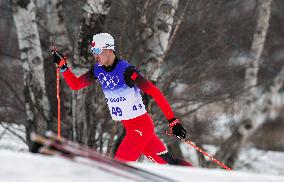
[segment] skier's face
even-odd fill
[[[95,59],[97,60],[100,65],[108,66],[112,65],[113,61],[114,61],[114,57],[115,57],[112,50],[109,50],[105,49],[99,54],[94,54]]]

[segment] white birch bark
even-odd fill
[[[49,102],[46,95],[45,81],[43,65],[43,60],[37,25],[35,15],[36,8],[33,0],[26,1],[10,0],[13,11],[13,16],[17,31],[18,41],[19,46],[21,54],[21,57],[24,74],[24,86],[25,104],[27,119],[27,125],[37,132],[43,133],[46,128],[46,124],[49,120],[49,113],[50,109]],[[27,136],[31,130],[27,127]]]
[[[252,58],[248,60],[247,68],[245,74],[245,87],[248,91],[246,97],[244,108],[240,114],[237,118],[239,118],[239,125],[237,129],[221,147],[219,151],[216,153],[216,157],[233,165],[238,153],[240,147],[246,140],[260,125],[263,121],[262,117],[259,117],[258,112],[262,112],[257,109],[257,100],[260,98],[257,94],[257,79],[259,66],[259,62],[263,49],[265,41],[269,26],[269,22],[271,14],[271,6],[272,0],[263,0],[258,2],[258,17],[250,54]]]
[[[263,51],[263,49],[265,41],[269,26],[269,22],[271,14],[271,4],[272,0],[264,0],[258,2],[258,19],[254,36],[252,43],[250,55],[251,55],[251,59],[248,60],[247,68],[245,74],[245,89],[248,89],[248,93],[247,93],[245,109],[243,111],[242,109],[241,117],[242,115],[241,120],[247,120],[252,115],[251,113],[255,110],[256,106],[256,100],[258,99],[257,90],[257,81],[259,66],[260,58]],[[245,129],[242,127],[243,128],[239,131],[241,132],[245,135],[246,135],[252,131]],[[251,122],[252,127],[253,129],[256,121],[254,119],[254,121],[249,119],[249,122]],[[248,123],[243,123],[243,125],[241,126],[246,126]]]
[[[50,38],[51,43],[55,45],[64,55],[70,55],[71,49],[72,49],[70,41],[68,36],[65,22],[63,18],[63,8],[62,6],[63,0],[48,0],[47,7],[47,27],[50,33],[51,33]]]
[[[147,75],[149,75],[149,79],[153,81],[157,81],[159,75],[160,69],[161,64],[164,62],[164,56],[167,49],[168,43],[170,38],[170,34],[172,29],[174,17],[178,4],[179,0],[161,0],[158,6],[158,8],[154,18],[153,29],[149,36],[146,40],[146,43],[145,58],[141,66],[143,67],[142,70],[146,72]],[[149,31],[148,33],[145,34],[149,34]]]
[[[76,49],[75,47],[74,59],[73,64],[74,62],[74,70],[77,75],[81,75],[82,74],[89,69],[90,62],[94,59],[91,53],[90,52],[90,44],[92,40],[92,36],[96,33],[98,33],[102,31],[102,25],[94,24],[98,22],[99,18],[100,18],[107,15],[109,11],[109,6],[108,8],[105,4],[105,0],[87,0],[83,8],[83,19],[80,28],[78,43]],[[87,53],[89,54],[84,54]]]

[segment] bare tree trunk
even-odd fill
[[[271,14],[271,6],[272,0],[263,0],[258,2],[258,18],[255,32],[251,48],[251,57],[248,61],[247,67],[245,75],[245,88],[249,90],[245,98],[245,103],[244,108],[238,117],[239,119],[239,125],[238,127],[221,147],[216,154],[216,157],[227,163],[228,165],[232,167],[238,155],[239,150],[242,144],[244,144],[247,139],[259,125],[260,121],[259,119],[255,117],[258,111],[256,108],[256,102],[258,98],[257,91],[257,78],[259,66],[259,62],[263,49],[266,37],[267,32],[269,27],[269,22]]]
[[[67,32],[65,21],[63,18],[63,11],[62,2],[64,0],[48,0],[47,7],[47,16],[48,20],[47,25],[49,32],[51,33],[50,38],[50,42],[56,46],[63,54],[69,57],[72,48],[71,45]]]
[[[164,62],[164,58],[167,48],[170,37],[170,35],[173,25],[174,16],[178,5],[178,0],[160,0],[153,22],[153,26],[151,32],[149,29],[145,30],[148,38],[146,40],[145,57],[141,65],[143,71],[149,75],[149,80],[156,82],[159,75],[160,69],[161,64]]]
[[[25,104],[27,120],[26,127],[27,140],[30,145],[30,138],[29,134],[33,131],[40,133],[43,133],[46,129],[47,124],[50,120],[49,114],[50,110],[49,102],[46,95],[45,81],[43,65],[43,60],[40,41],[39,40],[38,28],[36,22],[35,14],[36,8],[33,0],[28,1],[20,0],[10,0],[13,11],[13,16],[17,30],[18,42],[21,53],[21,57],[24,73],[24,88]]]

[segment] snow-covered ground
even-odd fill
[[[0,127],[0,182],[48,182],[46,181],[55,182],[74,182],[109,181],[137,181],[130,178],[126,178],[121,175],[115,174],[102,169],[92,161],[88,161],[89,165],[78,163],[59,157],[44,156],[39,154],[32,154],[27,152],[27,148],[20,139],[7,130]],[[217,169],[207,169],[183,167],[163,165],[157,165],[150,163],[130,163],[137,167],[177,181],[197,181],[201,182],[205,181],[216,182],[220,182],[224,181],[228,182],[232,181],[253,182],[273,182],[284,181],[284,170],[283,166],[284,160],[284,154],[280,152],[270,152],[253,149],[244,149],[236,166],[237,170],[232,171],[228,171]],[[183,146],[182,149],[184,153],[192,158],[192,156],[196,155],[194,150],[188,146]],[[211,153],[215,150],[213,146],[205,146],[205,149]],[[13,127],[20,131],[22,130],[16,126]],[[24,137],[24,135],[21,131],[20,134]]]
[[[138,181],[103,170],[95,165],[95,161],[93,166],[83,164],[71,161],[60,157],[50,156],[43,156],[39,154],[22,153],[7,151],[0,151],[0,159],[1,163],[0,168],[0,181],[7,182],[84,182],[99,181],[110,182],[114,181],[119,182]],[[174,180],[184,182],[194,181],[205,182],[240,182],[277,182],[284,181],[284,176],[257,174],[233,171],[231,172],[222,170],[214,169],[209,170],[205,169],[182,167],[177,167],[171,166],[140,163],[132,163],[132,165]]]

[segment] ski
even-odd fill
[[[111,173],[116,176],[122,177],[132,181],[141,181],[141,177],[139,177],[120,172],[112,169],[107,166],[98,165],[88,160],[83,160],[77,156],[75,156],[69,153],[63,152],[53,149],[51,149],[45,146],[39,149],[41,150],[39,151],[41,154],[50,155],[54,155],[63,157],[73,161],[74,162],[86,165],[97,168],[97,169],[102,170],[106,172]]]
[[[32,152],[37,153],[41,153],[47,155],[55,155],[64,157],[73,161],[88,165],[111,173],[117,176],[123,177],[129,180],[140,181],[163,182],[173,182],[174,180],[140,169],[118,161],[112,159],[108,157],[103,156],[94,150],[84,145],[73,142],[66,139],[62,137],[58,138],[54,133],[48,132],[45,137],[37,134],[32,134],[31,138],[33,142],[33,146]]]

